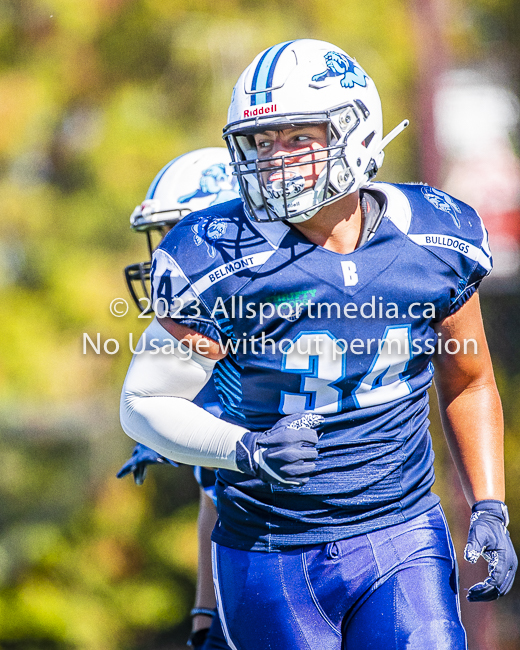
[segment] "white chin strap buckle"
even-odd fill
[[[405,119],[398,125],[389,133],[385,136],[381,142],[380,150],[383,151],[384,148],[396,137],[409,125],[409,120]]]

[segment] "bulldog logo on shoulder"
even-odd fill
[[[206,244],[208,253],[211,258],[215,257],[216,251],[214,244],[214,242],[224,236],[227,228],[227,224],[225,220],[221,219],[211,219],[210,217],[202,216],[195,224],[191,226],[191,229],[194,234],[194,242],[196,246],[200,246],[204,241]]]
[[[461,213],[461,210],[457,203],[447,194],[430,186],[423,186],[421,189],[422,193],[426,199],[428,201],[437,209],[451,216],[457,228],[461,229],[461,222],[457,215]]]

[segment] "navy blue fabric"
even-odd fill
[[[216,579],[220,618],[230,646],[237,650],[388,650],[466,650],[466,640],[459,614],[457,571],[453,548],[442,511],[439,506],[407,522],[365,535],[326,544],[270,554],[249,552],[216,545]]]
[[[213,379],[212,377],[200,392],[196,396],[192,402],[199,406],[204,408],[208,405],[210,406],[213,404],[219,403],[219,398],[215,388]]]
[[[230,650],[230,646],[226,642],[218,614],[212,620],[211,626],[202,649],[203,650]]]
[[[167,235],[154,255],[152,275],[153,298],[161,297],[174,307],[180,321],[229,346],[227,357],[216,365],[213,378],[225,419],[256,431],[269,429],[284,416],[304,411],[322,414],[326,420],[320,428],[315,472],[303,487],[271,485],[238,472],[218,471],[219,522],[212,539],[235,548],[270,551],[342,539],[403,522],[433,507],[439,499],[429,491],[434,481],[433,454],[428,427],[428,391],[433,379],[432,357],[438,342],[434,324],[460,308],[490,269],[487,240],[480,218],[468,205],[438,196],[427,186],[373,184],[368,191],[383,197],[384,215],[374,237],[346,256],[312,244],[295,229],[284,224],[254,224],[248,219],[239,200],[219,205],[187,216]],[[408,341],[409,355],[393,357],[378,351],[378,342],[394,340]],[[287,304],[295,311],[290,317],[275,312],[260,322],[260,303]],[[289,350],[318,336],[324,347],[295,355]],[[346,303],[358,310],[366,304],[365,317],[344,315]],[[347,341],[350,349],[333,357],[331,349],[340,340]],[[341,306],[340,318],[336,309],[318,311],[318,303]],[[265,353],[259,353],[250,340],[265,342]],[[363,344],[361,353],[350,346],[357,339]],[[252,318],[248,305],[258,314]]]

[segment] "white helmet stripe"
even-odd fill
[[[178,160],[183,156],[179,156],[165,165],[158,173],[152,182],[150,186],[146,195],[145,200],[154,198],[154,194],[160,181],[169,168]]]

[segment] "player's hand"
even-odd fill
[[[473,504],[468,540],[464,553],[464,559],[475,564],[481,555],[489,564],[489,576],[486,580],[471,587],[468,592],[467,599],[474,602],[481,601],[490,601],[504,595],[510,590],[513,583],[518,563],[516,554],[506,527],[509,521],[507,506],[499,500],[482,500]]]
[[[316,448],[319,436],[315,430],[324,420],[323,416],[307,413],[287,416],[278,421],[271,429],[261,432],[247,432],[238,442],[236,448],[236,460],[239,471],[259,478],[268,483],[295,485],[299,486],[305,484],[315,468],[315,461],[318,455]]]
[[[133,473],[134,478],[136,485],[141,485],[145,481],[147,466],[151,464],[157,464],[166,463],[174,466],[178,465],[173,461],[168,459],[142,444],[137,443],[133,450],[131,458],[123,465],[117,474],[117,478],[122,478],[128,474]]]

